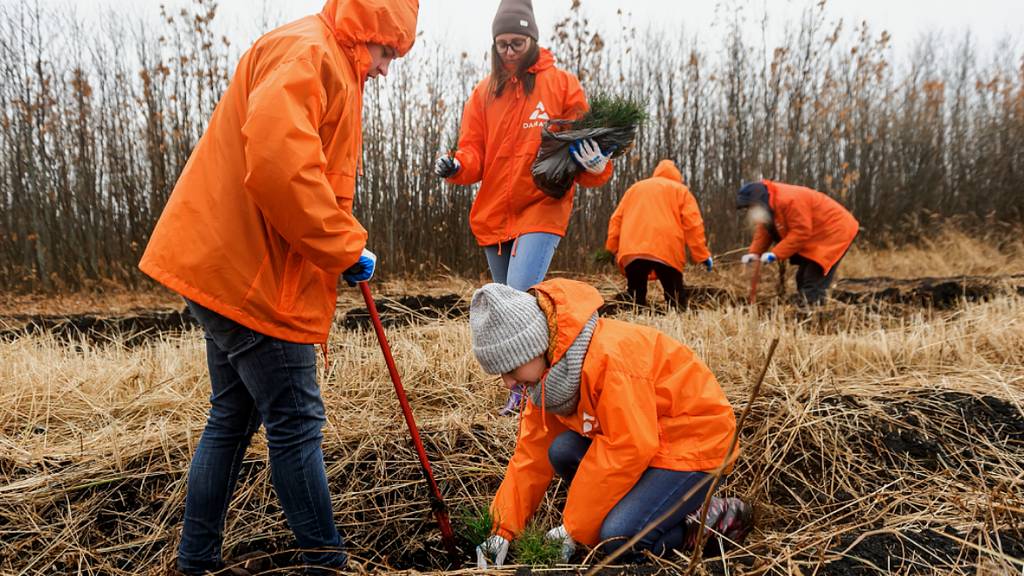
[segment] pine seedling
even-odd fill
[[[488,507],[478,507],[474,505],[461,509],[457,515],[458,526],[460,531],[460,535],[468,542],[475,546],[483,543],[491,534],[494,523],[492,514]]]
[[[521,533],[513,543],[513,551],[517,563],[526,565],[539,566],[554,566],[560,559],[562,542],[545,538],[546,531],[535,523],[531,522]]]
[[[572,129],[611,128],[634,127],[642,124],[647,120],[648,115],[646,102],[615,96],[606,93],[602,93],[594,96],[590,101],[590,110],[572,124]]]

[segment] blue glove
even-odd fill
[[[761,262],[764,264],[769,264],[775,262],[777,259],[776,255],[772,252],[766,252],[761,255]]]
[[[713,257],[709,256],[703,263],[705,267],[707,272],[712,272],[714,265]]]
[[[373,276],[375,270],[377,258],[375,254],[365,248],[357,262],[343,273],[343,277],[347,282],[350,287],[355,287],[357,283],[367,281]]]

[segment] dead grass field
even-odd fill
[[[948,231],[924,248],[851,253],[843,267],[845,277],[997,276],[990,294],[941,309],[909,303],[853,306],[839,301],[810,317],[774,301],[774,278],[765,278],[759,309],[713,300],[678,315],[618,308],[617,317],[655,326],[692,347],[715,372],[739,412],[769,341],[778,336],[782,342],[741,438],[741,462],[722,490],[754,502],[760,523],[743,548],[703,560],[697,574],[1020,574],[1024,568],[1024,299],[1004,278],[1024,272],[1024,248],[1018,240],[997,247]],[[83,335],[46,330],[0,337],[0,574],[162,574],[172,562],[181,518],[187,465],[204,423],[208,383],[199,331],[154,331],[142,338],[119,332]],[[328,411],[325,450],[337,521],[362,572],[441,569],[442,554],[416,461],[373,333],[345,328],[343,312],[359,305],[355,291],[343,295],[321,380]],[[504,399],[502,388],[478,369],[470,350],[468,326],[456,305],[450,316],[396,324],[388,334],[444,493],[454,512],[488,503],[514,446],[515,420],[493,416]],[[282,552],[289,548],[289,533],[270,486],[265,444],[260,433],[248,455],[228,520],[225,550],[230,557],[254,550]],[[14,314],[133,313],[145,308],[181,308],[175,297],[122,295],[59,301],[4,297],[1,316],[14,327]],[[474,283],[465,280],[390,282],[374,288],[382,295],[470,296]],[[744,294],[746,277],[726,260],[715,276],[689,271],[690,282]],[[545,501],[539,516],[556,526],[562,486]],[[653,563],[642,571],[671,573],[686,568],[686,558]],[[590,279],[611,296],[625,283],[612,273]]]

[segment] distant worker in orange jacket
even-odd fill
[[[683,182],[681,173],[671,160],[662,160],[657,166],[651,178],[639,181],[628,189],[609,221],[606,249],[615,254],[617,264],[627,277],[628,292],[634,301],[641,306],[646,305],[648,276],[653,271],[662,284],[668,303],[674,307],[686,306],[686,297],[683,276],[688,246],[692,260],[702,263],[709,273],[713,268],[713,259],[706,244],[703,220],[696,199]]]
[[[787,259],[798,266],[796,281],[801,304],[818,305],[824,301],[839,264],[859,232],[859,223],[841,204],[823,193],[804,187],[765,180],[746,184],[740,190],[737,197],[737,207],[742,211],[748,211],[749,219],[757,226],[748,254],[741,260],[746,265],[758,258],[765,264]]]
[[[562,525],[549,531],[547,537],[562,543],[562,561],[568,562],[578,542],[592,547],[604,541],[606,551],[614,550],[673,505],[724,462],[731,468],[737,454],[725,461],[736,426],[734,411],[711,371],[684,345],[654,329],[598,317],[603,300],[595,288],[577,281],[556,278],[536,285],[528,294],[500,284],[488,284],[474,294],[469,312],[474,353],[486,373],[499,374],[506,387],[523,386],[529,399],[523,411],[516,448],[492,505],[493,535],[477,548],[478,566],[502,565],[509,547],[536,511],[555,473],[568,484],[568,495],[562,516]],[[669,519],[640,540],[632,552],[649,551],[660,556],[692,546],[698,522],[688,518],[703,503],[707,486],[701,488]],[[735,498],[715,498],[709,510],[708,525],[732,541],[741,541],[752,526],[752,507]]]
[[[567,228],[573,204],[574,189],[559,199],[548,196],[534,185],[531,169],[538,151],[545,121],[556,119],[574,120],[589,109],[586,96],[577,78],[572,74],[556,67],[553,54],[538,45],[539,32],[530,0],[502,0],[492,24],[491,74],[476,86],[464,108],[457,152],[452,156],[446,154],[437,160],[434,172],[455,185],[480,184],[470,215],[470,225],[477,242],[484,250],[493,281],[524,290],[544,280],[555,251]],[[596,143],[588,140],[572,144],[574,159],[583,167],[577,182],[584,187],[598,187],[606,183],[612,175],[611,151],[602,151]],[[502,413],[513,413],[520,400],[514,391]]]
[[[351,213],[362,143],[363,90],[366,79],[386,75],[392,60],[411,50],[416,34],[418,0],[328,0],[323,11],[264,34],[241,58],[236,73],[177,182],[140,262],[141,271],[185,297],[192,314],[205,329],[207,358],[212,388],[208,419],[189,468],[183,527],[176,566],[184,574],[206,574],[223,569],[221,554],[225,518],[246,449],[255,430],[265,425],[272,483],[305,564],[339,569],[348,563],[334,519],[321,445],[325,411],[317,381],[315,343],[326,343],[335,308],[339,274],[351,284],[371,278],[377,258],[366,249],[367,233]]]

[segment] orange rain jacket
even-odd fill
[[[661,262],[682,272],[685,265],[685,247],[689,247],[691,258],[697,262],[704,262],[710,257],[705,238],[704,224],[696,199],[682,181],[682,175],[671,160],[662,160],[657,166],[651,178],[639,181],[628,189],[609,221],[606,248],[616,254],[617,265],[622,269],[635,259],[640,258]]]
[[[302,343],[326,342],[336,303],[338,274],[357,262],[366,243],[367,234],[352,213],[355,180],[361,155],[362,91],[371,63],[367,42],[393,47],[401,56],[410,50],[415,40],[418,0],[329,0],[321,13],[291,23],[262,36],[241,59],[233,79],[185,167],[156,226],[140,264],[141,270],[172,290],[251,329],[280,339]]]
[[[809,188],[763,180],[769,192],[769,202],[774,218],[774,224],[781,240],[774,248],[773,252],[780,261],[798,254],[820,265],[826,275],[843,256],[859,232],[859,222],[842,205],[827,195]],[[765,225],[758,225],[749,252],[755,254],[761,254],[769,249],[773,242],[772,234]]]
[[[589,109],[584,91],[574,75],[555,67],[555,59],[548,49],[541,49],[538,61],[528,70],[536,75],[535,88],[530,96],[525,96],[521,83],[512,81],[499,99],[489,91],[489,76],[476,86],[464,110],[456,156],[462,167],[448,182],[461,185],[470,185],[482,181],[470,214],[471,228],[480,246],[488,246],[515,239],[526,233],[544,232],[564,236],[572,210],[574,189],[560,199],[549,197],[534,185],[531,169],[539,148],[544,122],[549,119],[576,119]],[[593,175],[583,170],[576,182],[586,187],[597,187],[606,183],[612,175],[612,162],[601,175]]]
[[[575,414],[563,417],[544,412],[529,401],[523,411],[517,445],[492,506],[496,533],[510,540],[520,533],[539,505],[554,474],[546,453],[555,436],[570,429],[593,440],[569,489],[562,520],[573,539],[590,546],[596,545],[605,516],[632,488],[648,467],[685,471],[705,471],[717,468],[724,460],[736,426],[734,411],[711,371],[686,346],[652,328],[601,318],[597,323],[582,368],[579,403]],[[550,340],[548,361],[558,362],[603,301],[596,289],[584,283],[555,278],[531,288],[549,314]]]

